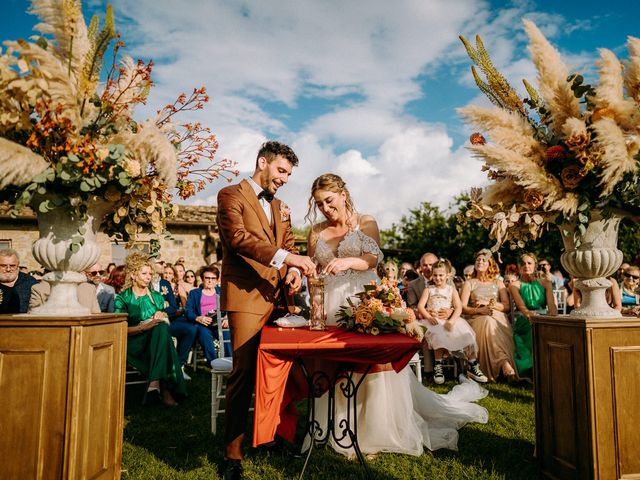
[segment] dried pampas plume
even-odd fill
[[[503,109],[497,108],[489,109],[472,105],[458,109],[458,112],[463,116],[471,123],[479,128],[489,136],[493,142],[506,148],[514,150],[520,154],[529,157],[544,158],[544,149],[540,143],[534,138],[534,133],[533,129],[527,120],[520,115]]]
[[[51,34],[56,40],[55,51],[59,59],[69,59],[70,64],[67,68],[70,74],[77,74],[80,70],[86,54],[90,49],[87,27],[81,9],[81,2],[77,0],[32,0],[31,13],[36,15],[43,21],[34,28],[44,34]]]
[[[626,88],[627,88],[628,95],[634,99],[636,103],[640,104],[640,39],[630,36],[628,39],[628,44],[629,58],[626,66],[624,78]]]
[[[157,172],[159,181],[167,186],[167,190],[176,186],[176,165],[178,161],[175,147],[167,138],[165,134],[157,127],[153,121],[148,120],[139,124],[138,133],[124,138],[130,150],[131,157],[140,161],[142,165],[142,170],[145,171],[150,164]]]
[[[551,113],[553,127],[557,134],[568,117],[580,117],[580,110],[579,101],[575,96],[567,79],[569,74],[566,66],[562,61],[558,52],[547,40],[533,22],[523,19],[524,26],[530,40],[529,49],[538,72],[538,86],[546,107]]]
[[[624,80],[622,74],[622,65],[616,56],[610,50],[604,49],[599,49],[601,58],[596,62],[599,68],[599,83],[596,89],[596,95],[594,98],[596,109],[609,108],[614,112],[616,119],[621,126],[626,129],[634,129],[640,119],[637,106],[631,101],[624,99]]]
[[[10,186],[20,186],[32,182],[34,177],[48,167],[49,163],[41,156],[36,154],[27,148],[4,138],[0,137],[0,171],[3,173],[0,176],[0,190]]]
[[[617,183],[623,178],[624,174],[628,172],[635,173],[638,169],[636,160],[629,156],[623,131],[619,128],[615,121],[609,118],[602,118],[593,124],[593,128],[597,133],[597,142],[603,148],[605,152],[601,159],[602,170],[600,174],[601,179],[600,184],[604,188],[600,196],[604,197],[612,193]]]

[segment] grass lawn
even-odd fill
[[[368,463],[374,479],[384,480],[399,479],[532,479],[540,476],[532,457],[535,439],[533,393],[531,389],[498,384],[486,386],[490,394],[479,402],[489,410],[489,421],[487,425],[471,424],[460,430],[459,452],[440,450],[432,453],[427,451],[419,457],[396,454],[382,454]],[[158,405],[140,405],[144,390],[138,385],[126,387],[125,421],[122,472],[122,479],[159,479],[176,480],[199,479],[214,480],[220,478],[217,469],[223,454],[223,421],[220,415],[217,435],[210,434],[210,376],[204,367],[199,367],[189,385],[189,397],[176,408],[171,409]],[[280,455],[247,448],[244,469],[246,479],[293,479],[298,477],[305,459],[284,458]],[[361,478],[361,467],[357,461],[350,461],[327,448],[320,448],[312,453],[304,478],[323,480]],[[453,381],[434,389],[442,394],[455,385]]]

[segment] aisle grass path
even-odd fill
[[[442,450],[432,453],[427,451],[419,457],[394,454],[381,454],[369,463],[373,479],[385,480],[400,479],[474,479],[539,479],[539,473],[532,457],[535,439],[533,395],[531,388],[520,388],[499,384],[488,386],[489,395],[479,402],[489,410],[489,421],[487,425],[471,424],[460,429],[459,452]],[[217,468],[223,453],[222,425],[215,436],[210,433],[210,374],[201,366],[189,384],[189,397],[176,408],[171,409],[156,405],[141,406],[142,392],[139,386],[128,387],[126,391],[125,422],[122,473],[123,480],[192,480],[199,479],[214,480],[220,478]],[[284,458],[280,455],[248,449],[245,463],[245,478],[252,480],[296,479],[305,460]],[[323,448],[313,452],[304,478],[322,480],[362,478],[361,468],[357,462],[348,460],[329,449]],[[454,386],[454,381],[433,389],[443,394]]]

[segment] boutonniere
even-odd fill
[[[291,212],[291,211],[287,204],[283,202],[281,202],[280,207],[280,215],[283,222],[287,222],[290,220]]]
[[[161,294],[164,296],[168,294],[168,288],[166,286],[162,286],[161,289]]]

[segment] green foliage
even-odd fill
[[[488,248],[494,243],[489,237],[488,231],[478,224],[472,222],[462,226],[459,219],[464,213],[468,200],[464,194],[456,198],[451,213],[445,213],[428,202],[424,202],[416,209],[410,210],[410,215],[402,217],[399,224],[395,224],[388,230],[382,231],[383,246],[400,251],[399,261],[417,262],[423,253],[432,252],[441,257],[449,259],[459,273],[464,266],[473,263],[475,253],[483,248]],[[554,268],[561,268],[560,257],[564,249],[559,228],[553,225],[544,225],[547,230],[541,240],[531,242],[522,249],[512,250],[506,247],[499,249],[502,273],[506,264],[515,263],[523,252],[532,252],[539,258],[547,258]],[[640,253],[640,232],[636,222],[626,217],[620,225],[618,248],[623,252],[625,261],[633,261]]]

